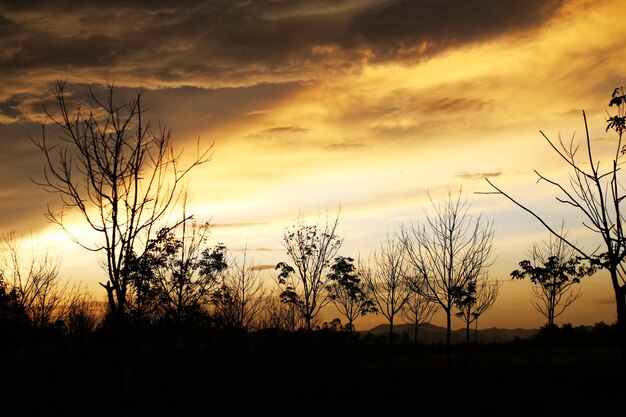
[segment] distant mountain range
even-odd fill
[[[477,343],[505,343],[514,340],[516,337],[522,339],[530,337],[537,333],[539,329],[524,329],[520,328],[512,329],[503,329],[492,327],[494,328],[479,329],[477,333]],[[445,343],[446,337],[446,328],[429,324],[420,327],[418,334],[418,342],[429,344]],[[408,324],[394,325],[394,332],[401,335],[406,333],[411,340],[413,340],[414,330],[413,326]],[[367,333],[377,336],[385,335],[389,333],[389,325],[385,324],[381,324],[369,330],[360,332],[364,334]],[[466,339],[465,329],[462,328],[451,331],[451,343],[465,343]],[[473,342],[474,339],[474,330],[471,329],[470,337]]]

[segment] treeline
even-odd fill
[[[132,329],[173,328],[251,331],[266,329],[312,332],[322,328],[342,329],[353,335],[355,319],[368,314],[379,314],[389,325],[389,339],[393,342],[394,324],[400,321],[413,325],[413,342],[418,341],[420,327],[429,322],[438,310],[445,314],[448,346],[454,317],[464,324],[467,345],[475,335],[480,317],[496,303],[500,283],[488,274],[494,260],[494,222],[473,213],[462,189],[448,188],[442,197],[428,195],[431,205],[419,221],[409,222],[387,236],[370,255],[355,259],[340,252],[344,240],[338,235],[339,214],[313,220],[299,217],[283,232],[284,259],[268,271],[250,261],[247,252],[238,258],[228,253],[225,244],[208,245],[210,224],[198,222],[187,211],[187,196],[181,185],[190,171],[210,161],[213,145],[203,150],[199,146],[187,165],[182,164],[182,153],[173,150],[171,132],[163,127],[154,128],[146,121],[140,93],[132,101],[117,105],[116,89],[109,84],[103,97],[90,88],[85,102],[73,111],[62,80],[54,90],[59,113],[46,112],[51,122],[33,142],[44,156],[44,172],[38,184],[61,197],[61,211],[47,210],[46,217],[63,228],[81,247],[103,255],[105,303],[59,277],[59,262],[47,253],[25,256],[19,240],[12,233],[3,239],[1,274],[3,324],[7,329],[27,323],[33,328],[75,333],[88,333],[98,326],[111,326],[120,336]],[[604,265],[597,258],[581,256],[565,238],[563,228],[553,239],[535,246],[511,277],[531,279],[536,309],[547,318],[549,326],[580,294],[575,285]],[[63,214],[68,210],[77,212],[98,238],[88,242],[76,240]],[[174,225],[163,225],[176,212],[182,213]]]

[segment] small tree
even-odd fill
[[[499,291],[499,283],[496,281],[490,281],[487,274],[483,274],[467,282],[464,286],[457,289],[455,300],[456,316],[464,322],[466,330],[466,344],[470,345],[470,327],[473,322],[475,324],[474,335],[474,343],[476,343],[479,317],[485,312],[493,307],[497,298]]]
[[[0,350],[7,346],[14,346],[20,342],[21,337],[29,326],[30,322],[27,313],[20,302],[19,296],[15,290],[5,280],[0,271]]]
[[[574,249],[566,244],[562,239],[558,239],[551,235],[548,241],[544,241],[542,245],[534,244],[529,254],[531,258],[519,262],[520,268],[511,272],[511,278],[516,279],[529,278],[532,284],[532,293],[537,301],[532,303],[535,309],[547,319],[547,326],[552,327],[555,323],[555,318],[562,314],[570,305],[580,297],[580,288],[574,291],[574,286],[579,283],[581,278],[594,272],[595,268],[575,254]],[[561,231],[562,237],[567,235]]]
[[[327,286],[329,293],[329,297],[338,310],[347,320],[346,327],[351,334],[354,330],[354,321],[357,317],[371,313],[378,312],[373,302],[369,297],[365,286],[354,264],[354,258],[340,256],[335,258],[331,266],[331,271],[329,275],[330,282]]]
[[[374,252],[368,264],[360,268],[365,279],[366,285],[379,313],[383,315],[389,322],[389,331],[390,343],[393,343],[394,320],[404,306],[411,292],[406,280],[408,266],[404,254],[404,249],[401,241],[395,237],[387,237],[381,244],[378,251]]]
[[[221,244],[211,247],[205,247],[209,224],[199,224],[192,220],[184,220],[179,226],[181,230],[180,238],[175,236],[175,229],[165,228],[159,231],[156,238],[149,241],[143,254],[127,264],[133,270],[126,272],[130,279],[130,309],[140,318],[151,312],[157,318],[165,318],[179,324],[184,321],[193,320],[203,313],[219,283],[220,277],[227,267],[225,246]]]
[[[261,280],[260,270],[252,263],[247,260],[247,250],[244,250],[241,262],[233,258],[230,266],[223,275],[221,284],[213,294],[212,299],[218,318],[224,325],[242,330],[248,330],[254,327],[259,315],[264,309],[268,301],[267,291]]]
[[[259,316],[259,328],[264,329],[284,330],[293,332],[298,328],[303,326],[303,321],[298,309],[296,308],[294,304],[282,302],[279,294],[273,292],[268,295],[264,307]],[[279,293],[284,290],[279,289]]]
[[[414,343],[417,345],[419,329],[424,325],[430,323],[434,315],[440,308],[439,304],[433,302],[426,294],[427,289],[424,280],[417,277],[408,277],[407,282],[410,289],[410,294],[404,306],[401,311],[401,315],[405,322],[413,326],[414,334]]]
[[[30,248],[30,251],[23,247],[22,240],[16,236],[13,231],[1,237],[0,243],[0,271],[9,293],[14,293],[15,299],[26,313],[31,323],[39,329],[64,318],[72,292],[69,282],[63,282],[59,276],[60,262],[46,250],[40,251],[35,247]]]
[[[333,221],[327,218],[324,224],[307,225],[301,215],[293,226],[285,230],[283,237],[283,246],[294,267],[285,262],[278,263],[275,269],[280,270],[278,282],[282,289],[280,296],[282,302],[295,306],[304,319],[307,331],[312,331],[312,322],[318,315],[323,307],[330,302],[326,288],[329,280],[327,272],[333,259],[341,246],[343,240],[335,234],[339,219],[338,214]]]

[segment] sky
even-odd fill
[[[598,241],[582,226],[577,213],[555,201],[555,189],[536,181],[535,169],[554,179],[567,181],[567,168],[558,160],[538,131],[553,139],[583,139],[582,109],[587,112],[591,136],[599,158],[607,153],[614,137],[605,131],[608,105],[613,88],[626,84],[623,13],[626,1],[450,0],[353,0],[179,1],[174,5],[165,1],[0,1],[0,232],[14,231],[60,255],[64,276],[82,282],[98,296],[104,296],[98,284],[105,278],[98,257],[84,251],[42,216],[47,206],[59,208],[59,197],[43,190],[31,181],[41,177],[44,159],[29,139],[40,137],[45,108],[54,111],[52,92],[56,80],[66,79],[72,103],[80,103],[87,88],[114,83],[120,100],[129,100],[140,90],[149,120],[172,128],[175,146],[187,156],[195,152],[197,140],[203,148],[213,145],[213,158],[189,176],[190,209],[196,218],[212,222],[211,243],[224,242],[234,255],[246,247],[257,264],[274,265],[285,258],[280,237],[300,213],[312,219],[340,211],[343,255],[366,256],[402,225],[423,221],[430,198],[440,200],[446,187],[461,187],[472,207],[471,213],[492,220],[496,229],[492,276],[503,282],[496,306],[480,319],[479,327],[538,327],[545,321],[532,307],[530,283],[511,280],[509,275],[533,244],[549,236],[538,222],[501,196],[481,193],[491,191],[485,177],[544,216],[554,226],[564,221],[572,239],[591,249]],[[556,322],[578,324],[615,321],[614,301],[608,277],[601,273],[582,281],[582,296]],[[83,239],[94,239],[77,217],[68,216],[67,223]],[[357,329],[371,327],[384,319],[370,316],[357,320]],[[265,278],[271,282],[275,271],[267,268]],[[435,317],[434,324],[444,324],[443,314]]]

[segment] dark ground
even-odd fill
[[[189,341],[127,341],[122,376],[110,344],[95,338],[78,342],[64,338],[7,350],[3,353],[1,399],[3,416],[118,416],[216,416],[233,415],[269,416],[398,415],[435,416],[448,415],[541,416],[601,416],[615,410],[625,411],[621,404],[626,393],[619,348],[614,343],[561,341],[553,344],[550,358],[545,342],[517,340],[506,344],[477,345],[469,353],[464,345],[455,346],[449,367],[443,346],[411,345],[406,339],[397,341],[392,349],[383,338],[370,337],[349,341],[344,333],[318,332],[311,336],[300,333],[266,332],[255,335],[221,334]],[[124,396],[116,388],[122,379]]]

